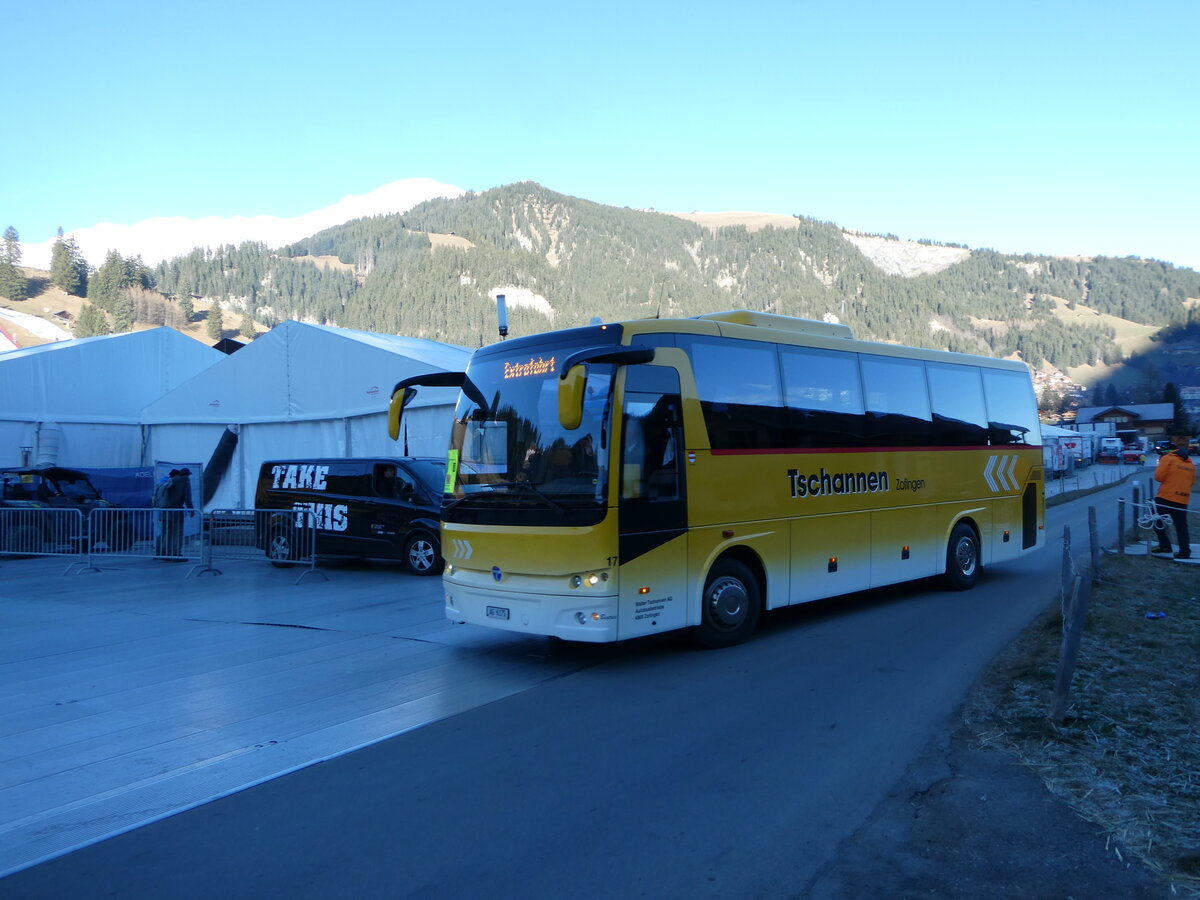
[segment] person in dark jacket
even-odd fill
[[[189,468],[178,470],[171,470],[168,482],[158,501],[162,509],[160,534],[156,550],[156,558],[182,562],[183,558],[181,554],[183,537],[185,510],[193,508]]]

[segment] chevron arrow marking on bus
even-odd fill
[[[989,458],[984,470],[984,476],[992,492],[999,492],[1005,490],[1017,490],[1019,486],[1015,477],[1015,469],[1018,459],[1016,455],[1011,455],[998,456],[994,455]]]

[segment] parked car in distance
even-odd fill
[[[1123,444],[1121,440],[1115,437],[1101,437],[1099,445],[1098,458],[1115,460],[1119,459],[1123,449]]]
[[[1145,453],[1141,447],[1137,445],[1128,445],[1123,448],[1121,456],[1122,462],[1139,465],[1144,463],[1146,458]]]
[[[1154,446],[1155,452],[1160,455],[1171,452],[1174,448],[1173,443],[1169,440],[1165,440],[1163,441],[1157,441]]]
[[[276,565],[292,565],[301,552],[295,530],[299,521],[309,522],[315,530],[315,554],[319,557],[356,557],[400,560],[410,574],[438,575],[444,566],[440,547],[440,513],[445,476],[445,460],[431,457],[273,460],[262,463],[256,489],[255,509],[280,511],[279,515],[259,515],[257,543]]]

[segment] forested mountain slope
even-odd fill
[[[560,194],[528,181],[454,199],[427,201],[404,214],[355,220],[280,250],[253,243],[196,252],[161,264],[155,272],[158,290],[223,300],[268,323],[293,318],[477,346],[496,340],[495,293],[510,295],[510,333],[516,335],[584,324],[597,315],[605,320],[651,316],[684,316],[731,308],[745,308],[818,319],[836,317],[862,337],[1000,356],[1016,353],[1035,366],[1045,360],[1059,368],[1120,359],[1111,324],[1056,316],[1056,298],[1143,325],[1183,325],[1197,316],[1200,274],[1161,262],[1131,258],[1064,259],[973,250],[938,271],[908,277],[883,271],[835,224],[798,217],[792,227],[710,227],[672,215],[611,207]],[[311,258],[336,255],[344,265],[320,267]],[[539,299],[539,303],[513,307],[512,299]]]

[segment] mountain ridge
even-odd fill
[[[746,212],[671,213],[606,206],[523,181],[484,192],[426,199],[406,211],[353,219],[274,248],[258,241],[198,248],[157,265],[152,280],[166,317],[186,297],[268,325],[289,318],[386,333],[401,333],[475,347],[495,339],[497,293],[509,298],[511,334],[526,334],[603,320],[695,315],[722,309],[743,308],[848,324],[860,338],[1024,359],[1035,368],[1103,370],[1145,346],[1146,330],[1194,323],[1200,301],[1200,274],[1154,260],[1023,256],[854,232],[810,218]],[[1122,332],[1136,331],[1142,342],[1135,348]]]

